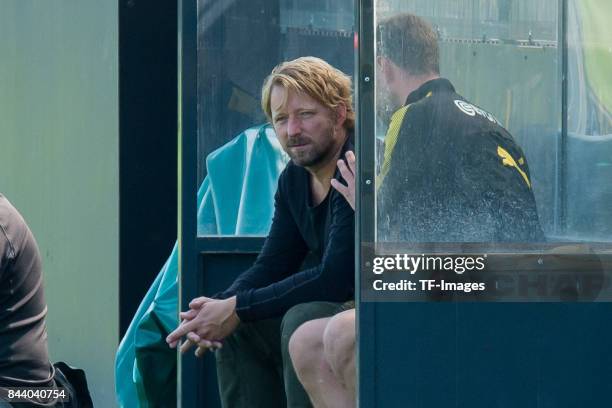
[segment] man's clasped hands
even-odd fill
[[[214,350],[222,347],[221,341],[235,330],[240,322],[235,310],[236,308],[236,296],[221,300],[204,297],[199,297],[192,300],[189,304],[189,310],[180,313],[181,324],[165,339],[171,348],[176,348],[183,335],[187,339],[180,345],[180,352],[184,353],[191,349],[193,346],[197,346],[195,353],[196,357],[201,357],[209,349]]]

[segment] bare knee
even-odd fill
[[[329,319],[320,319],[307,322],[303,324],[294,332],[289,341],[288,349],[294,369],[302,382],[307,381],[317,373],[323,356],[323,333],[325,326],[325,322],[320,321]]]
[[[350,381],[354,378],[355,362],[355,316],[354,309],[337,314],[331,319],[326,328],[323,337],[323,344],[324,356],[327,362],[334,373],[342,382]]]

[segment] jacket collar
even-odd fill
[[[448,92],[453,93],[456,91],[450,81],[444,78],[437,78],[432,80],[428,81],[423,84],[417,89],[409,94],[406,101],[406,105],[417,102],[427,96],[430,92],[434,93],[443,92]]]

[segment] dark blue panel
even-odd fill
[[[496,304],[492,303],[468,304],[437,303],[421,304],[388,303],[377,305],[375,341],[376,407],[407,407],[533,408],[608,407],[612,399],[609,386],[612,381],[612,358],[608,348],[612,341],[612,328],[608,323],[612,310],[612,305],[606,303],[586,304]],[[362,303],[362,308],[372,307]]]
[[[252,265],[256,258],[259,248],[253,253],[222,252],[214,253],[205,253],[201,254],[200,262],[201,266],[198,287],[203,296],[211,296],[227,288],[240,273]],[[213,353],[209,353],[198,363],[198,383],[200,400],[196,406],[210,408],[221,408],[216,372],[216,362]],[[216,240],[215,247],[231,245],[235,248],[239,247],[241,239],[221,238]],[[260,247],[263,242],[263,238],[253,238],[249,240]]]

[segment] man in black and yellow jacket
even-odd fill
[[[535,242],[544,240],[539,222],[528,167],[524,154],[511,135],[492,114],[474,105],[455,92],[453,85],[446,79],[439,77],[439,54],[436,34],[426,22],[414,15],[400,14],[381,22],[378,27],[378,58],[379,88],[388,98],[388,103],[394,110],[385,140],[384,156],[377,182],[378,192],[378,223],[379,239],[383,241],[418,242]]]

